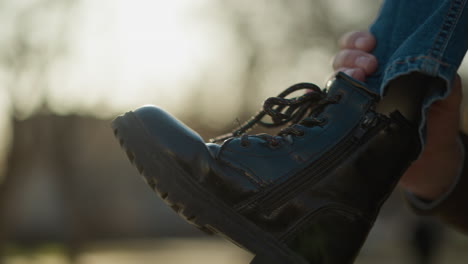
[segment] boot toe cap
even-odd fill
[[[200,152],[206,152],[207,149],[203,140],[198,134],[180,121],[165,111],[158,107],[149,105],[138,108],[133,112],[134,114],[146,131],[152,144],[156,144],[159,149],[163,149],[171,154],[175,156],[189,161],[198,156],[200,156]]]

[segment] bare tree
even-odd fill
[[[14,25],[9,35],[5,36],[0,53],[0,66],[5,74],[8,81],[6,85],[6,93],[9,97],[9,109],[5,109],[4,113],[9,114],[14,139],[11,143],[7,161],[7,166],[3,179],[0,183],[0,249],[7,242],[9,229],[6,215],[8,204],[14,202],[9,199],[12,191],[20,190],[24,180],[18,172],[28,159],[27,155],[34,152],[35,142],[30,142],[30,145],[26,146],[16,138],[16,130],[20,122],[17,118],[33,111],[47,111],[47,92],[48,80],[47,76],[52,63],[66,52],[67,40],[66,35],[71,23],[72,13],[77,0],[40,0],[32,1],[23,5],[15,3],[15,0],[2,1],[3,7],[2,12],[13,14],[8,22]],[[57,165],[65,166],[67,163],[60,159],[64,158],[60,144],[56,144],[55,158]],[[66,134],[65,128],[58,128],[56,132],[59,136]],[[66,174],[66,169],[62,168],[62,173]],[[47,126],[49,124],[38,124]]]

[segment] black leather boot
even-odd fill
[[[116,118],[113,123],[114,132],[128,156],[151,187],[181,216],[194,225],[206,231],[220,234],[256,255],[252,263],[284,264],[288,263],[341,264],[353,262],[365,240],[376,218],[380,208],[394,188],[402,174],[419,153],[420,147],[416,128],[396,111],[388,116],[375,112],[375,106],[379,96],[340,72],[324,92],[312,84],[297,84],[278,97],[269,98],[265,103],[263,111],[221,144],[204,143],[198,134],[158,107],[146,106]],[[271,115],[274,122],[270,126],[292,123],[275,136],[265,135],[245,135],[244,131],[259,121],[265,115]],[[291,99],[282,98],[288,93],[302,88],[312,89],[310,93]]]

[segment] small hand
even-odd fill
[[[435,102],[429,109],[427,120],[427,141],[424,150],[418,160],[413,163],[400,180],[400,186],[422,198],[432,200],[436,199],[448,191],[458,174],[459,170],[462,165],[462,155],[458,140],[460,113],[460,108],[462,96],[461,78],[457,75],[454,80],[452,90],[449,96],[442,100]],[[333,67],[335,71],[342,71],[354,78],[364,82],[366,77],[376,71],[377,67],[377,59],[370,53],[377,43],[375,39],[369,32],[351,32],[345,34],[341,39],[339,43],[341,49],[334,58],[333,63]]]
[[[349,32],[342,36],[339,42],[340,51],[335,55],[333,62],[333,67],[335,71],[340,71],[344,72],[355,79],[361,81],[365,81],[365,77],[374,73],[377,69],[377,59],[370,53],[376,45],[376,40],[370,33],[364,32]]]

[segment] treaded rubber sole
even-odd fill
[[[116,136],[129,159],[152,189],[158,194],[160,198],[189,223],[209,234],[219,234],[232,242],[256,255],[250,264],[309,264],[304,259],[274,237],[261,229],[228,206],[223,202],[203,188],[203,186],[178,165],[168,154],[164,153],[146,129],[142,121],[132,112],[128,112],[112,121],[112,127]]]

